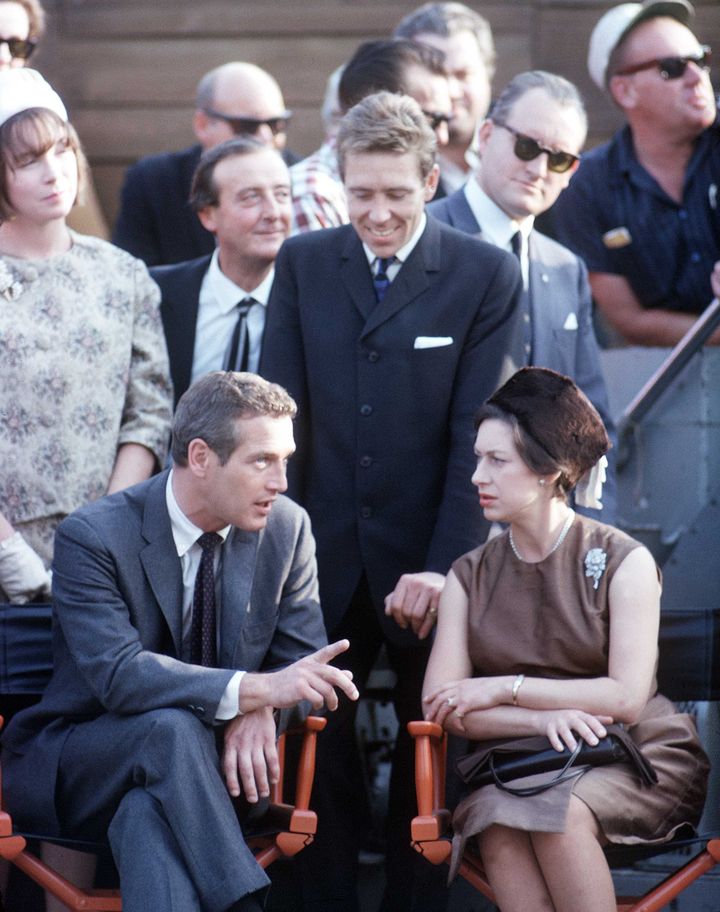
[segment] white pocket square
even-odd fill
[[[415,338],[414,345],[414,349],[425,349],[443,347],[451,345],[454,341],[452,337],[444,336],[439,337],[419,336]]]
[[[574,330],[578,329],[578,323],[576,314],[572,311],[566,318],[563,327],[564,330]]]

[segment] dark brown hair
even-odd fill
[[[174,462],[182,467],[187,465],[188,448],[191,441],[198,438],[202,439],[218,456],[220,464],[224,465],[241,442],[237,434],[237,419],[259,416],[295,418],[297,404],[282,386],[267,381],[255,374],[243,372],[215,371],[205,375],[195,382],[180,398],[173,418],[171,452]]]

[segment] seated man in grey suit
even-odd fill
[[[278,774],[274,710],[288,710],[302,700],[335,709],[338,689],[354,700],[358,694],[347,673],[327,664],[349,646],[346,640],[327,646],[318,600],[313,541],[306,513],[281,495],[286,487],[286,462],[294,450],[292,422],[296,404],[283,389],[250,374],[217,372],[202,378],[179,402],[173,429],[174,468],[143,483],[77,510],[58,528],[54,564],[54,673],[40,703],[14,718],[2,740],[7,806],[19,827],[70,838],[108,839],[120,874],[124,912],[191,910],[257,912],[269,881],[245,843],[233,799],[241,795],[252,805],[267,794]]]
[[[516,354],[519,363],[550,368],[571,377],[596,407],[611,434],[613,429],[592,320],[591,293],[584,264],[571,251],[533,229],[534,218],[551,207],[576,170],[587,130],[586,112],[575,86],[562,77],[541,71],[520,73],[505,87],[479,132],[480,164],[473,176],[455,194],[431,204],[428,210],[437,218],[462,231],[478,236],[504,249],[514,251],[520,260],[524,287],[521,328]],[[584,511],[606,522],[614,522],[614,481],[611,476],[604,493],[602,515],[598,514],[594,499],[588,496]],[[578,504],[584,500],[581,489]]]
[[[167,343],[176,403],[191,383],[209,371],[223,369],[256,371],[258,367],[268,300],[273,281],[275,257],[290,231],[291,217],[290,179],[287,166],[278,151],[247,137],[227,141],[204,153],[193,178],[190,203],[199,220],[215,237],[217,246],[213,253],[187,262],[150,269],[162,293],[161,312]]]

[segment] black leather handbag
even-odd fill
[[[546,736],[536,736],[479,742],[475,751],[458,759],[455,769],[463,782],[475,789],[492,783],[502,790],[518,796],[530,796],[542,793],[567,780],[581,774],[586,767],[605,765],[617,762],[630,763],[643,785],[650,786],[657,784],[657,773],[621,725],[612,724],[606,726],[607,735],[594,746],[579,738],[576,750],[557,751]],[[557,773],[542,783],[521,787],[510,784],[515,780],[542,773]]]

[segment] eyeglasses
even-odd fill
[[[256,135],[262,126],[267,126],[273,135],[285,132],[292,115],[292,111],[285,111],[281,116],[272,118],[262,119],[246,117],[232,117],[209,108],[203,108],[205,114],[228,124],[234,134],[239,135]]]
[[[710,46],[702,45],[699,54],[680,56],[674,56],[655,59],[627,67],[618,71],[614,75],[623,76],[630,75],[657,67],[663,80],[673,80],[681,78],[685,73],[688,65],[693,62],[697,67],[708,71],[712,52]]]
[[[28,59],[35,49],[37,42],[31,39],[5,38],[0,37],[0,45],[7,44],[9,51],[11,57],[17,59]]]
[[[534,139],[518,132],[509,125],[492,121],[495,125],[508,131],[515,137],[514,154],[522,161],[531,161],[543,154],[547,154],[547,166],[550,171],[557,173],[565,173],[579,160],[580,156],[564,151],[554,151],[543,147]]]
[[[422,109],[422,113],[426,118],[430,126],[433,131],[437,130],[441,125],[450,123],[452,119],[452,116],[444,113]]]

